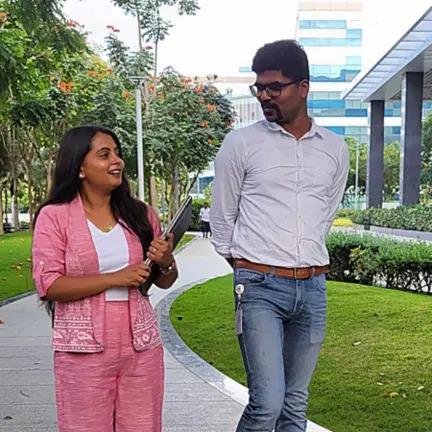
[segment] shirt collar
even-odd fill
[[[320,136],[318,137],[323,138],[323,135],[321,129],[316,123],[312,117],[310,117],[311,123],[311,127],[310,129],[305,135],[300,138],[302,139],[311,138],[315,136]],[[294,138],[294,136],[285,130],[282,126],[277,123],[264,120],[265,123],[268,129],[274,132],[278,131],[283,133]]]

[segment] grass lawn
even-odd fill
[[[31,275],[30,263],[31,241],[31,232],[19,232],[17,233],[7,234],[0,237],[0,301],[17,295],[23,293],[34,290]],[[186,233],[177,246],[177,249],[183,246],[195,237]]]
[[[33,282],[31,277],[30,266],[31,232],[20,232],[16,233],[8,234],[0,236],[0,301],[28,291],[33,290]]]
[[[431,432],[432,425],[432,297],[422,295],[330,281],[328,285],[329,304],[327,336],[311,388],[308,418],[335,432]],[[235,380],[245,384],[245,376],[234,330],[234,320],[232,286],[232,276],[225,276],[195,287],[178,298],[171,309],[171,319],[177,331],[188,345],[207,361]]]
[[[185,234],[181,239],[177,245],[176,248],[176,250],[178,250],[182,247],[184,246],[195,238],[195,236],[190,234]]]

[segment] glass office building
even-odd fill
[[[358,101],[342,100],[342,94],[362,69],[366,53],[363,44],[364,19],[363,0],[318,0],[304,1],[300,0],[297,19],[296,38],[306,51],[309,59],[311,81],[308,102],[309,112],[318,124],[344,137],[351,137],[362,143],[369,143],[368,117],[369,104]],[[257,101],[249,94],[247,84],[235,88],[230,97],[237,115],[236,127],[247,126],[263,118],[261,107]],[[385,142],[400,141],[401,121],[401,101],[387,101],[385,105]],[[243,67],[238,70],[245,76],[244,82],[248,81],[246,77],[248,72],[252,83],[254,79],[249,68]],[[431,109],[430,102],[424,104],[423,115]],[[203,182],[207,184],[212,175],[209,170]]]
[[[317,123],[341,135],[352,137],[362,143],[368,143],[368,105],[357,101],[346,101],[341,99],[342,92],[348,87],[350,82],[358,75],[362,68],[364,51],[363,42],[363,2],[358,0],[344,1],[337,0],[333,1],[299,1],[296,38],[306,51],[309,57],[311,80],[311,88],[308,105],[310,114],[316,119]],[[400,102],[388,102],[386,108],[385,141],[389,142],[400,139]]]

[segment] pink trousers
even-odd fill
[[[105,347],[104,352],[87,354],[83,353],[54,352],[54,363],[58,425],[58,432],[161,432],[162,428],[161,424],[164,380],[163,350],[161,346],[139,353],[133,349],[129,313],[128,302],[106,302]]]

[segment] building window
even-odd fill
[[[360,29],[347,29],[347,38],[350,39],[361,39],[362,37],[362,30]]]
[[[345,127],[331,126],[326,126],[326,128],[335,133],[339,135],[344,135],[345,133]]]
[[[307,46],[312,47],[358,47],[362,46],[362,40],[355,38],[320,38],[304,37],[299,39],[299,43],[306,48]]]
[[[299,29],[347,29],[347,24],[346,20],[300,20],[299,25]]]

